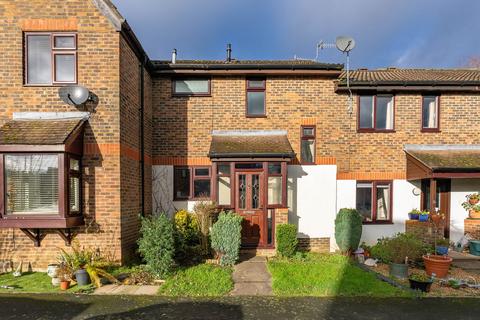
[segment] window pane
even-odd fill
[[[424,98],[423,96],[422,113],[422,124],[423,128],[437,128],[438,126],[438,118],[437,97],[431,96],[425,96]]]
[[[279,163],[269,163],[268,166],[268,174],[281,174],[281,164]]]
[[[203,179],[201,180],[194,180],[193,186],[194,190],[194,197],[197,198],[206,198],[210,197],[211,182],[212,181],[208,179],[208,180]]]
[[[303,130],[302,135],[305,136],[312,136],[316,135],[314,133],[314,128],[303,128]]]
[[[50,36],[46,35],[39,36],[27,36],[27,84],[50,84],[52,80],[52,70],[51,47],[51,41]]]
[[[230,175],[231,170],[230,169],[230,164],[218,164],[217,169],[217,173],[221,175]]]
[[[377,96],[376,115],[376,129],[380,129],[389,130],[393,129],[393,96]]]
[[[187,198],[190,196],[190,170],[187,168],[175,168],[174,177],[174,185],[175,189],[174,193],[176,198],[178,199]]]
[[[268,204],[273,205],[282,204],[282,177],[268,177]]]
[[[264,115],[265,113],[265,92],[249,92],[247,93],[248,105],[248,114],[251,115]]]
[[[248,80],[248,86],[249,88],[260,89],[264,88],[264,81],[262,80]]]
[[[195,176],[209,176],[210,172],[210,169],[208,168],[196,168],[195,171]]]
[[[356,201],[356,208],[358,212],[362,215],[365,221],[372,221],[372,206],[371,202],[372,198],[372,184],[357,184]]]
[[[71,54],[56,54],[55,57],[55,81],[60,82],[75,82],[75,55]]]
[[[188,80],[175,80],[175,93],[180,94],[208,94],[209,92],[209,83],[208,79],[192,79]]]
[[[360,128],[373,128],[373,96],[361,96],[360,99],[360,107],[359,124]]]
[[[304,163],[312,163],[314,162],[315,148],[315,140],[311,139],[307,139],[309,140],[302,140],[301,143],[301,162]]]
[[[54,39],[54,46],[55,48],[64,49],[74,49],[75,47],[75,37],[73,36],[55,36]]]
[[[70,170],[79,171],[80,169],[80,161],[77,159],[70,158]]]
[[[251,194],[252,200],[251,198],[252,205],[251,209],[256,209],[260,208],[260,178],[258,174],[253,174],[251,177]]]
[[[7,213],[12,214],[35,214],[58,213],[58,155],[5,155],[5,162],[7,199]]]
[[[246,207],[247,190],[246,175],[244,174],[240,174],[238,177],[238,200],[239,208],[241,209],[245,209]]]
[[[231,188],[230,177],[219,177],[218,180],[218,204],[221,205],[231,205]]]
[[[70,211],[75,212],[81,211],[80,210],[80,179],[77,177],[70,177],[70,188],[69,192],[70,206]]]
[[[377,197],[377,213],[376,220],[382,221],[389,220],[390,218],[390,186],[388,185],[377,185],[377,191],[376,189]]]
[[[236,169],[261,169],[263,168],[263,164],[261,163],[236,163],[235,166]]]

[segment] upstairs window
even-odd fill
[[[194,78],[192,79],[176,79],[172,80],[172,92],[174,96],[209,96],[211,93],[210,79],[206,78]]]
[[[262,79],[253,78],[251,79],[247,79],[246,92],[247,97],[246,98],[247,102],[246,113],[247,117],[265,117],[266,115],[266,80]]]
[[[422,96],[422,131],[439,131],[439,96]]]
[[[359,131],[367,132],[384,131],[394,131],[394,99],[392,95],[364,95],[359,97],[358,127]]]
[[[71,84],[77,82],[77,38],[75,34],[53,33],[25,33],[25,66],[26,84],[33,85]]]
[[[315,140],[316,130],[315,126],[302,126],[301,129],[301,159],[300,159],[302,164],[315,164]]]

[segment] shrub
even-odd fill
[[[142,218],[141,232],[141,236],[138,242],[140,253],[149,267],[155,275],[162,278],[170,274],[174,265],[175,242],[174,231],[174,226],[171,220],[164,214],[161,214],[157,216]]]
[[[220,257],[220,265],[225,266],[229,266],[234,265],[237,260],[238,260],[241,242],[242,217],[230,211],[231,212],[221,212],[216,223],[213,225],[210,236],[211,236],[211,243],[212,247]]]
[[[198,243],[199,228],[198,223],[196,216],[190,213],[186,210],[181,210],[176,212],[174,217],[175,227],[176,230],[182,238],[186,245],[193,245]]]
[[[276,243],[277,253],[281,256],[285,257],[289,257],[289,258],[294,256],[296,251],[298,242],[297,235],[297,227],[292,224],[279,224],[276,229]]]
[[[211,252],[210,248],[209,237],[210,231],[215,220],[218,212],[218,208],[216,204],[211,202],[202,201],[195,204],[194,208],[193,210],[198,222],[200,234],[199,235],[199,239],[201,250],[203,255],[207,255]]]
[[[342,252],[342,253],[347,254],[357,249],[359,245],[362,233],[362,218],[360,214],[354,209],[348,209],[342,208],[339,212],[336,217],[335,222],[335,237],[337,244]]]
[[[399,233],[394,236],[389,238],[382,238],[372,247],[371,252],[372,256],[385,263],[399,263],[397,264],[405,263],[406,258],[412,261],[415,261],[420,259],[424,251],[424,245],[422,241],[418,239],[415,235],[407,233]]]

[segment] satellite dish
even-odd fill
[[[88,101],[90,98],[90,91],[86,88],[82,86],[64,86],[66,87],[61,87],[59,90],[59,97],[66,103],[70,105],[77,106],[81,105]]]
[[[344,53],[347,53],[352,50],[355,46],[355,42],[353,38],[345,36],[340,36],[336,38],[336,45],[337,49]]]

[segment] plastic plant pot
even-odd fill
[[[478,256],[480,256],[480,240],[470,240],[469,243],[469,248],[470,254]]]
[[[406,264],[404,264],[390,263],[389,269],[389,273],[390,275],[400,279],[404,279],[408,278],[408,265]]]
[[[80,269],[75,272],[75,276],[78,286],[83,286],[87,285],[91,283],[90,278],[86,270],[84,269]]]
[[[448,273],[451,262],[452,263],[453,259],[447,256],[433,255],[424,255],[423,258],[425,266],[425,270],[428,276],[432,276],[432,274],[439,278],[445,278]]]
[[[414,290],[419,290],[423,292],[430,292],[430,289],[433,282],[432,281],[424,282],[409,279],[410,284],[410,288]]]
[[[448,253],[448,249],[450,249],[446,246],[437,246],[436,249],[437,254],[442,255],[447,255]]]
[[[428,220],[429,215],[419,215],[419,219],[417,219],[421,222],[427,222]]]
[[[409,214],[409,219],[412,220],[419,220],[419,214],[417,213],[409,213],[408,216]]]

